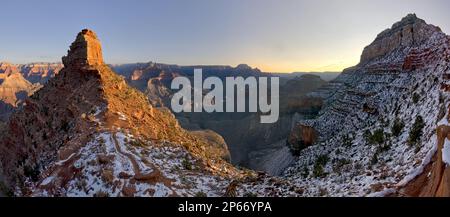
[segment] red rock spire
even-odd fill
[[[68,55],[63,57],[62,60],[65,67],[74,67],[81,68],[89,66],[102,65],[104,64],[102,55],[102,51],[101,44],[96,35],[93,31],[88,29],[84,29],[77,35],[76,40],[72,43],[68,52]]]

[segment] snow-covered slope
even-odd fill
[[[25,196],[240,196],[256,194],[266,196],[296,195],[296,187],[280,179],[243,169],[238,169],[227,162],[228,151],[218,137],[210,132],[190,132],[181,128],[174,115],[164,108],[159,109],[152,106],[144,94],[128,86],[123,77],[116,74],[103,62],[100,41],[92,30],[82,30],[72,44],[67,56],[63,58],[64,68],[42,88],[27,99],[24,106],[12,115],[0,137],[0,190],[8,195]]]
[[[325,104],[317,118],[298,122],[288,138],[289,147],[299,156],[293,158],[288,149],[282,147],[283,139],[273,146],[273,156],[258,155],[261,166],[275,174],[288,165],[281,177],[272,177],[265,174],[235,167],[223,159],[227,152],[220,143],[213,146],[203,137],[184,130],[170,111],[152,106],[144,94],[128,86],[123,78],[117,75],[103,62],[100,42],[91,30],[83,30],[72,45],[67,57],[63,58],[64,68],[41,89],[26,100],[24,106],[13,114],[0,138],[1,186],[7,188],[6,194],[25,196],[357,196],[450,195],[450,168],[448,164],[448,140],[450,136],[449,116],[450,94],[450,38],[437,27],[427,24],[413,15],[409,15],[401,21],[382,33],[364,50],[360,64],[344,71],[339,77],[310,95],[323,98]]]
[[[327,103],[317,119],[299,122],[299,125],[313,127],[319,136],[315,144],[301,151],[295,164],[286,170],[284,176],[298,185],[308,186],[305,191],[306,195],[358,196],[377,196],[394,193],[422,172],[425,166],[429,164],[437,149],[436,128],[439,121],[445,117],[449,95],[441,89],[445,74],[450,73],[449,52],[449,37],[440,31],[438,27],[427,24],[413,15],[409,15],[390,29],[379,35],[373,44],[368,46],[363,54],[362,62],[357,66],[346,70],[330,85],[313,94],[324,98]],[[391,49],[385,49],[388,46],[395,46]],[[381,47],[386,53],[380,52]],[[370,55],[365,52],[375,52]]]

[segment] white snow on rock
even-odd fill
[[[443,146],[442,152],[442,156],[443,162],[447,164],[447,166],[450,166],[450,141],[447,139],[445,139],[444,148]]]
[[[46,178],[41,182],[41,185],[45,185],[44,186],[50,183],[54,178],[55,177],[50,176]]]
[[[449,52],[447,35],[440,33],[435,33],[426,43],[418,47],[417,50],[432,50],[440,55],[435,59],[428,59],[426,64],[422,67],[411,71],[403,71],[402,65],[411,48],[394,52],[364,65],[347,70],[318,94],[325,99],[325,104],[317,119],[301,121],[303,125],[312,126],[320,135],[320,139],[317,144],[302,150],[294,165],[290,167],[282,175],[299,186],[305,186],[304,196],[384,196],[395,193],[393,190],[403,186],[422,173],[431,160],[437,150],[436,127],[440,125],[448,125],[446,112],[449,104],[450,98],[449,94],[441,90],[444,74],[448,73],[449,62],[444,58]],[[415,121],[420,115],[423,119],[424,125],[419,141],[414,144],[409,141],[410,133]],[[373,133],[378,130],[382,130],[384,137],[384,144],[370,144],[366,132]],[[392,129],[395,119],[400,119],[405,125],[398,136],[393,136]],[[345,144],[344,139],[349,134],[351,138],[350,144]],[[395,64],[400,65],[396,69]]]
[[[100,128],[82,148],[65,159],[54,163],[52,170],[37,185],[33,192],[33,196],[157,196],[224,196],[231,183],[239,183],[235,190],[237,196],[251,195],[266,196],[362,196],[375,197],[391,195],[422,173],[437,151],[436,127],[440,125],[449,125],[446,112],[450,101],[450,95],[441,89],[441,84],[445,84],[444,74],[449,74],[449,63],[445,56],[450,54],[448,46],[449,39],[445,34],[437,32],[425,43],[413,49],[425,52],[426,64],[410,70],[403,70],[405,59],[413,48],[404,48],[396,50],[384,56],[345,71],[325,88],[312,95],[323,97],[325,105],[316,119],[300,121],[305,125],[313,127],[320,135],[317,144],[300,151],[298,157],[291,156],[287,149],[282,149],[274,155],[272,159],[265,159],[264,167],[276,174],[286,166],[281,177],[272,177],[262,174],[242,180],[232,177],[219,176],[201,166],[205,163],[194,157],[184,146],[161,141],[142,141],[138,134],[132,135],[129,130],[118,127],[111,129],[100,129],[104,125],[99,119],[94,118]],[[419,140],[411,142],[410,133],[417,117],[422,117],[424,125]],[[442,157],[445,164],[450,165],[450,141],[445,140]],[[377,131],[382,131],[384,141],[378,144],[367,139]],[[403,121],[404,126],[398,134],[394,136],[393,127],[396,119]],[[118,120],[127,121],[127,117],[118,111]],[[101,107],[92,112],[94,116],[101,114]],[[427,55],[430,50],[439,56]],[[52,184],[65,182],[63,186]],[[209,169],[221,170],[212,166]]]

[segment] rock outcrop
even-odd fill
[[[77,35],[76,40],[71,44],[69,52],[68,50],[68,55],[62,58],[62,61],[65,67],[73,67],[80,68],[99,65],[103,65],[104,64],[103,60],[101,44],[96,35],[92,30],[84,29]]]
[[[317,140],[317,132],[312,127],[301,124],[296,124],[291,131],[289,136],[288,139],[288,143],[290,146],[290,148],[296,152],[298,152],[314,144]]]
[[[443,161],[444,144],[449,141],[450,137],[450,126],[442,125],[437,128],[437,149],[436,153],[430,163],[424,169],[422,173],[410,182],[400,189],[398,194],[403,196],[424,197],[450,197],[450,165]]]
[[[411,47],[417,46],[423,43],[430,38],[433,33],[440,30],[439,28],[428,24],[423,20],[418,18],[415,14],[410,14],[405,17],[399,22],[395,23],[391,28],[386,30],[381,33],[376,37],[375,41],[365,48],[362,54],[361,59],[361,65],[376,58],[381,57],[393,51]]]
[[[226,186],[231,179],[239,179],[253,173],[238,170],[224,160],[228,155],[223,143],[212,134],[196,136],[181,128],[173,115],[167,109],[157,109],[150,105],[144,94],[128,86],[123,78],[112,71],[102,60],[100,44],[93,31],[83,30],[77,37],[66,57],[63,58],[64,68],[42,88],[26,100],[24,107],[13,114],[7,124],[5,132],[0,136],[0,153],[1,173],[5,179],[3,186],[8,186],[11,194],[25,196],[33,195],[50,196],[99,196],[103,195],[134,196],[159,196],[194,195],[203,189],[204,183],[199,186],[193,186],[186,182],[217,182],[209,192],[212,196],[222,194],[220,186]],[[207,140],[217,142],[211,146]]]

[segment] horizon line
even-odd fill
[[[185,64],[167,63],[151,61],[138,61],[134,62],[114,63],[109,63],[105,62],[105,64],[113,66],[117,65],[140,64],[149,64],[151,63],[165,65],[170,65],[182,67],[205,67],[218,66],[236,68],[240,65],[244,65],[248,66],[253,70],[259,70],[263,73],[280,74],[307,73],[341,73],[347,68],[354,67],[352,66],[348,66],[341,70],[303,70],[281,71],[269,71],[263,70],[259,67],[254,67],[251,65],[245,63],[235,64]],[[41,64],[63,64],[62,61],[32,61],[25,63],[19,63],[6,60],[0,60],[0,64],[20,65]]]

